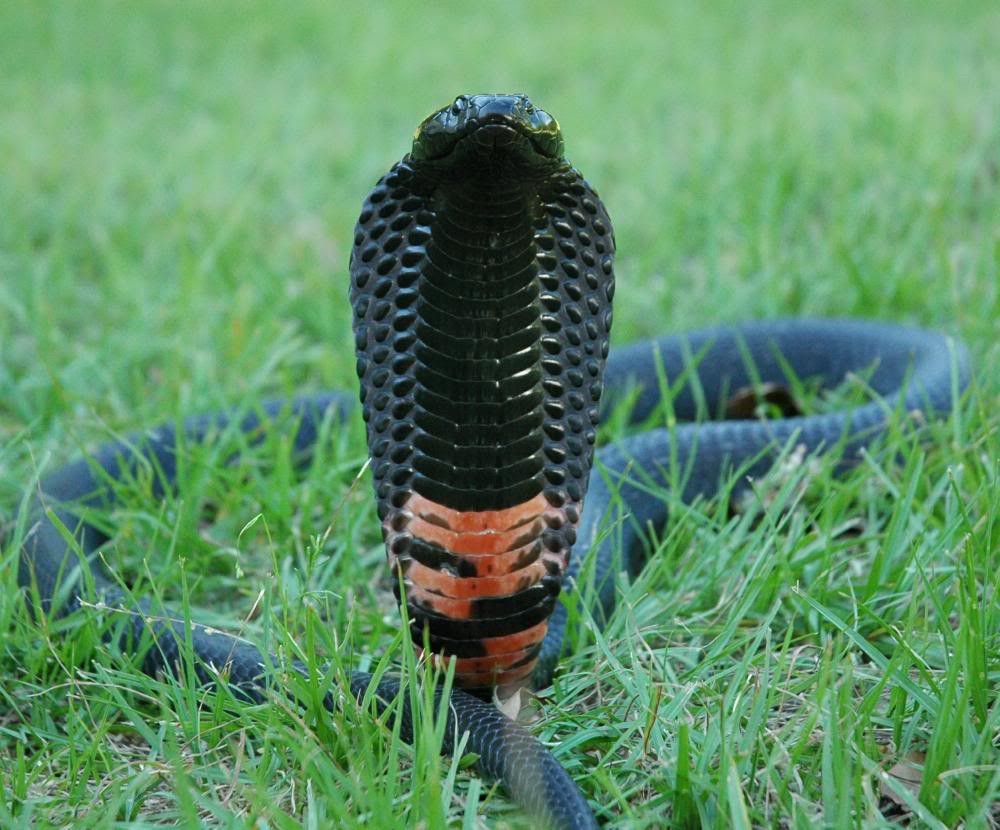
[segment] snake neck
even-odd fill
[[[401,580],[415,641],[436,654],[456,657],[456,683],[475,690],[517,686],[530,676],[569,559],[592,460],[613,289],[611,225],[598,197],[573,168],[563,162],[548,175],[525,180],[499,171],[443,180],[404,159],[384,176],[366,200],[357,226],[351,268],[358,370],[377,500],[389,562]]]

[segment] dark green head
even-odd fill
[[[452,104],[428,116],[416,129],[410,158],[415,162],[463,163],[469,160],[508,160],[531,166],[547,167],[562,160],[563,142],[557,121],[546,112],[535,107],[526,95],[479,94],[458,96]]]

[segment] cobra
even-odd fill
[[[547,749],[490,703],[493,690],[548,684],[562,651],[567,612],[558,595],[572,589],[585,556],[591,560],[599,621],[613,611],[617,571],[635,574],[643,564],[645,530],[667,522],[667,504],[649,492],[674,483],[670,470],[685,470],[678,498],[710,497],[738,469],[737,494],[792,444],[812,453],[836,447],[844,466],[885,429],[889,413],[900,408],[934,416],[949,412],[969,379],[965,348],[936,333],[860,321],[777,321],[700,331],[609,350],[615,243],[610,220],[596,192],[565,159],[557,121],[522,95],[462,95],[419,125],[411,152],[385,174],[365,201],[355,234],[350,277],[357,361],[377,505],[390,566],[418,648],[453,665],[460,689],[450,692],[443,750],[451,753],[463,736],[482,773],[499,780],[528,812],[555,828],[597,827],[590,804]],[[250,416],[230,412],[192,418],[178,432],[170,425],[112,443],[47,475],[27,503],[28,525],[19,561],[19,581],[35,614],[93,613],[96,602],[128,612],[107,634],[126,654],[140,650],[143,671],[181,676],[193,665],[196,682],[257,702],[295,692],[281,682],[277,659],[245,641],[192,622],[147,598],[136,598],[98,565],[98,551],[109,537],[85,518],[114,504],[111,483],[150,461],[160,472],[153,489],[160,495],[176,483],[178,443],[202,440],[229,424],[257,435],[294,417],[294,451],[304,453],[315,443],[322,419],[355,417],[352,394],[337,392],[266,403]],[[644,423],[660,404],[660,376],[696,378],[672,397],[673,412],[683,421],[723,409],[728,392],[758,382],[787,383],[787,371],[834,386],[852,372],[866,372],[873,399],[846,411],[773,420],[726,421],[641,431],[595,452],[601,475],[592,474],[599,414],[628,400],[632,424]],[[399,680],[354,672],[349,691],[360,699],[373,689],[377,709],[399,696]],[[400,733],[410,741],[414,730],[408,695],[400,696]],[[339,706],[337,690],[328,689],[324,705]],[[608,522],[617,524],[616,535],[598,533]],[[309,676],[304,664],[283,667]]]

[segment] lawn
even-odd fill
[[[512,3],[7,2],[0,5],[0,782],[0,827],[529,827],[504,794],[458,761],[438,760],[432,729],[411,749],[353,704],[328,717],[276,705],[250,707],[140,675],[102,644],[94,618],[34,623],[16,588],[17,508],[39,474],[111,437],[202,411],[355,382],[346,272],[354,225],[363,195],[406,149],[417,122],[460,92],[525,91],[561,121],[569,156],[601,193],[615,222],[619,252],[614,343],[715,323],[779,316],[861,316],[940,328],[966,341],[974,359],[974,384],[949,420],[927,427],[924,444],[898,428],[857,469],[835,480],[830,462],[805,465],[777,484],[765,514],[730,517],[719,503],[676,509],[639,581],[621,587],[618,611],[601,634],[581,605],[572,614],[575,650],[532,709],[531,729],[552,747],[605,822],[618,827],[881,827],[909,819],[911,826],[983,828],[1000,825],[1000,380],[1000,5],[984,2],[577,2],[570,6]],[[179,492],[159,501],[141,475],[121,487],[119,508],[97,519],[116,529],[108,554],[135,585],[154,588],[207,622],[333,669],[331,677],[406,655],[386,577],[359,422],[330,432],[311,466],[296,477],[281,436],[253,448],[241,474],[224,464],[237,438],[190,448]]]

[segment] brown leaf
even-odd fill
[[[904,755],[901,759],[888,770],[888,775],[892,777],[915,796],[919,794],[922,782],[925,753],[919,751],[911,750]],[[881,785],[882,795],[895,804],[907,810],[906,803],[890,785],[883,781]]]
[[[726,403],[726,418],[741,420],[755,419],[765,416],[769,407],[774,409],[783,417],[790,417],[804,414],[802,409],[789,388],[775,383],[763,383],[757,388],[746,386],[736,390]]]

